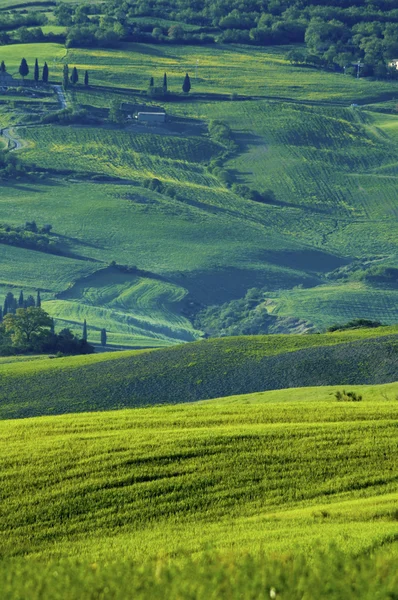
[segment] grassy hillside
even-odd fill
[[[164,103],[171,122],[165,127],[148,128],[129,125],[122,128],[106,123],[95,126],[34,125],[16,128],[13,134],[23,141],[19,156],[28,169],[41,169],[40,181],[2,186],[0,201],[6,222],[19,227],[28,219],[51,224],[67,253],[72,253],[80,260],[6,247],[7,258],[0,284],[0,294],[22,287],[27,294],[40,285],[47,308],[56,319],[56,329],[67,326],[79,332],[84,317],[88,320],[90,341],[99,343],[99,329],[106,327],[110,344],[132,347],[164,346],[200,338],[203,332],[192,327],[193,316],[199,309],[243,297],[251,287],[264,289],[268,310],[278,317],[301,318],[307,328],[322,329],[342,319],[369,318],[388,324],[397,323],[398,286],[359,284],[350,271],[336,282],[336,270],[358,263],[359,269],[398,264],[395,192],[398,119],[393,102],[398,83],[352,78],[340,74],[290,65],[286,58],[288,48],[211,47],[126,45],[118,49],[66,49],[56,44],[30,44],[1,47],[9,72],[15,72],[23,56],[47,60],[53,80],[60,79],[64,62],[90,72],[91,87],[68,90],[68,107],[93,111],[95,107],[108,108],[114,102],[146,103],[148,99],[136,90],[146,90],[150,76],[158,83],[167,70],[170,91],[180,91],[184,72],[191,72],[192,92],[187,98],[170,99]],[[4,95],[0,107],[0,126],[31,123],[36,98]],[[224,141],[209,136],[209,124],[216,118],[230,127],[235,150],[226,157]],[[143,277],[130,276],[121,283],[119,274],[105,270],[112,261],[150,272]],[[246,198],[232,183],[262,192],[271,188],[275,199],[262,204]],[[154,178],[160,182],[156,192],[147,188]],[[54,94],[45,99],[50,107],[58,100]],[[349,108],[352,101],[362,105],[358,109]]]
[[[69,598],[76,598],[78,583],[87,572],[87,581],[79,590],[82,598],[94,598],[109,583],[118,598],[122,598],[126,577],[141,598],[176,569],[176,587],[170,597],[177,598],[193,578],[197,589],[211,585],[206,579],[229,580],[228,572],[239,572],[240,598],[267,598],[271,587],[277,587],[280,597],[296,598],[288,588],[297,588],[297,562],[301,552],[320,565],[318,552],[334,544],[345,556],[333,553],[323,558],[324,565],[342,562],[357,569],[348,557],[373,552],[393,560],[398,532],[396,515],[397,491],[397,467],[396,422],[398,417],[397,384],[356,388],[364,395],[361,403],[338,403],[331,390],[308,390],[308,403],[305,390],[291,390],[196,404],[2,422],[0,438],[5,450],[0,453],[2,494],[0,535],[2,552],[1,585],[13,599],[17,593],[48,589],[56,569]],[[354,587],[346,569],[340,564],[338,581],[352,590],[347,598],[371,597],[355,595],[370,573],[354,577]],[[387,561],[376,579],[391,587],[395,583]],[[270,555],[284,559],[273,575],[266,565]],[[326,581],[336,586],[336,566],[330,568]],[[229,599],[227,583],[216,596]],[[24,572],[25,578],[18,577],[11,588],[11,574]],[[308,596],[315,599],[320,579]],[[269,588],[258,590],[259,581],[266,581]],[[301,577],[310,577],[301,562]],[[245,572],[252,582],[240,582]],[[124,575],[116,578],[110,571]]]
[[[0,363],[0,417],[5,418],[17,418],[31,416],[110,409],[168,403],[178,403],[251,392],[301,386],[371,384],[390,382],[398,379],[397,361],[398,345],[397,327],[367,331],[354,331],[343,334],[251,336],[209,340],[162,350],[114,353],[91,356]]]

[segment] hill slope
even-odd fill
[[[1,524],[0,535],[2,558],[0,581],[20,568],[38,590],[52,578],[47,569],[61,563],[61,573],[69,572],[68,590],[80,569],[94,568],[109,573],[111,563],[127,573],[138,563],[155,560],[155,564],[182,561],[195,554],[199,559],[204,550],[220,553],[222,562],[245,560],[247,552],[255,559],[255,578],[262,572],[263,556],[305,552],[309,557],[332,542],[347,554],[357,555],[381,547],[393,557],[394,541],[398,539],[397,504],[397,461],[396,426],[398,417],[397,384],[360,389],[365,400],[358,403],[338,403],[330,392],[325,398],[323,390],[308,390],[313,402],[303,401],[304,390],[290,390],[196,404],[0,422]],[[194,574],[197,586],[204,576],[201,569]],[[147,572],[147,586],[154,579],[151,566]],[[14,582],[14,591],[22,584],[19,576]],[[93,593],[84,585],[84,598]],[[123,577],[117,585],[123,589]],[[262,592],[252,597],[263,598]]]
[[[372,330],[359,330],[337,334],[253,336],[209,340],[160,350],[103,354],[94,356],[9,362],[0,365],[0,417],[7,418],[111,409],[154,404],[187,402],[249,392],[303,386],[384,383],[398,380],[398,340],[397,327]]]

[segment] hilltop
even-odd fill
[[[169,403],[174,404],[251,392],[291,387],[387,383],[398,380],[398,333],[396,327],[367,330],[357,330],[320,335],[244,336],[210,340],[158,350],[103,353],[97,355],[46,359],[18,360],[6,359],[0,366],[0,417],[4,419],[64,413],[104,410]]]

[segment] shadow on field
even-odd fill
[[[331,254],[316,250],[306,250],[294,251],[262,251],[261,256],[262,260],[282,267],[286,267],[295,270],[299,270],[312,273],[327,273],[350,263],[350,260]]]
[[[232,267],[225,269],[215,269],[211,271],[175,274],[169,279],[174,283],[187,289],[196,302],[206,305],[218,305],[231,300],[242,298],[250,288],[261,288],[270,290],[281,289],[288,289],[301,284],[309,288],[320,284],[320,279],[313,275],[304,272],[288,273],[270,268],[264,262],[264,269],[247,269]],[[289,266],[281,262],[280,266],[285,267]],[[275,259],[272,264],[278,264]]]

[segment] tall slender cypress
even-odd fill
[[[87,88],[89,85],[89,74],[87,70],[85,71],[84,80],[84,84]]]
[[[23,308],[24,304],[24,297],[22,289],[19,296],[18,305],[19,308]]]
[[[101,330],[101,344],[104,348],[106,346],[107,342],[107,336],[106,329],[104,328],[102,329]]]
[[[84,320],[83,326],[83,330],[82,339],[85,341],[87,341],[87,323],[85,318]]]
[[[49,69],[47,64],[45,61],[43,68],[42,75],[42,79],[43,83],[48,83],[49,75]]]
[[[76,67],[73,67],[72,74],[70,79],[72,84],[75,85],[77,84],[79,79],[78,72]]]
[[[185,76],[182,88],[184,93],[189,93],[191,86],[190,79],[188,73],[186,73],[186,76]]]
[[[163,92],[166,94],[168,90],[167,74],[165,73],[164,72],[163,83]]]
[[[36,303],[36,307],[40,308],[41,307],[41,303],[40,290],[37,290],[37,296]]]
[[[40,75],[39,70],[38,60],[37,57],[35,61],[34,72],[34,81],[37,83],[39,80]]]

